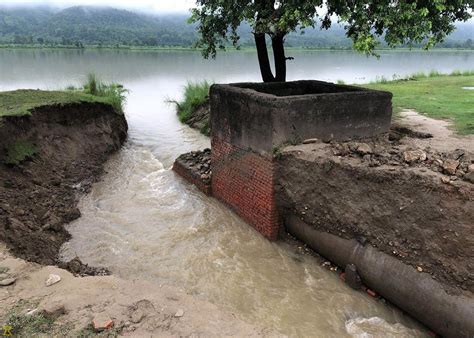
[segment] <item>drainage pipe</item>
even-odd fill
[[[432,279],[429,275],[417,272],[414,268],[403,263],[397,259],[380,251],[369,245],[364,246],[355,240],[347,240],[325,232],[318,231],[295,216],[289,216],[285,221],[288,232],[334,263],[341,267],[345,267],[349,264],[356,265],[358,273],[365,284],[388,300],[393,303],[436,332],[446,337],[474,337],[474,298],[448,294],[440,283]]]

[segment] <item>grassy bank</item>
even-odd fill
[[[182,100],[178,101],[169,100],[171,103],[175,104],[178,116],[180,121],[187,124],[196,129],[199,129],[203,134],[208,135],[210,131],[209,118],[209,107],[208,109],[210,83],[206,81],[204,81],[197,83],[188,83],[184,88],[184,95]]]
[[[87,82],[81,88],[70,87],[66,90],[60,91],[20,90],[5,92],[0,92],[0,117],[5,116],[16,116],[29,115],[35,107],[53,105],[63,105],[84,102],[98,102],[112,105],[118,113],[123,113],[123,107],[125,100],[126,90],[119,85],[115,84],[106,84],[97,79],[94,75],[89,75]]]
[[[368,88],[388,91],[393,93],[393,105],[396,112],[406,109],[413,109],[420,113],[433,118],[442,119],[448,119],[452,121],[456,130],[461,134],[474,134],[474,90],[462,89],[465,87],[474,87],[474,71],[469,72],[454,72],[451,74],[441,74],[437,72],[432,72],[429,74],[416,74],[404,79],[392,80],[392,81],[382,78],[375,82],[363,86]]]

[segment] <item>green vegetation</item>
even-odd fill
[[[50,316],[40,312],[29,314],[27,314],[28,309],[36,309],[39,304],[39,300],[22,300],[13,306],[6,316],[6,322],[1,324],[12,328],[12,333],[14,337],[59,337],[67,335],[73,337],[116,337],[121,333],[121,328],[115,327],[109,330],[99,333],[95,333],[91,325],[77,332],[73,332],[74,325],[70,322],[67,322],[60,324],[56,322],[58,316]]]
[[[85,93],[97,97],[106,98],[107,100],[118,112],[123,113],[124,104],[126,100],[126,95],[128,91],[121,85],[113,83],[107,84],[101,81],[97,78],[95,74],[89,74],[87,82],[84,85],[82,89]]]
[[[192,116],[195,110],[200,107],[208,101],[209,91],[211,85],[208,81],[204,81],[197,83],[193,83],[189,82],[184,88],[184,97],[182,101],[170,101],[176,104],[178,115],[181,122],[186,123]]]
[[[81,89],[70,86],[65,91],[20,90],[5,92],[0,92],[0,118],[3,116],[17,116],[30,115],[34,109],[43,106],[60,105],[64,105],[85,102],[98,102],[112,105],[118,113],[123,113],[123,105],[125,101],[126,90],[121,85],[113,84],[106,84],[96,79],[95,75],[89,75],[88,80]]]
[[[92,46],[96,48],[182,48],[191,48],[199,37],[196,31],[196,25],[187,24],[188,14],[170,14],[157,16],[149,15],[111,8],[101,7],[77,6],[59,10],[52,7],[32,6],[4,7],[0,6],[0,45],[13,46],[23,46],[27,48],[86,48]],[[352,42],[346,36],[342,26],[334,24],[332,28],[327,31],[322,31],[318,28],[307,27],[304,34],[295,33],[289,34],[286,40],[287,47],[313,48],[331,48],[338,49],[351,48]],[[472,26],[466,24],[458,23],[456,31],[438,46],[448,48],[462,48],[473,49]],[[239,27],[239,45],[244,47],[255,46],[251,28],[246,22]]]
[[[5,164],[10,165],[18,165],[24,161],[33,157],[37,152],[36,147],[30,142],[23,140],[19,140],[9,147],[7,149],[7,155],[4,161]]]
[[[417,2],[391,1],[383,2],[364,0],[347,2],[336,0],[295,2],[267,1],[196,0],[196,7],[192,8],[190,22],[197,24],[198,37],[197,46],[202,48],[203,58],[216,57],[217,51],[224,49],[230,44],[238,48],[242,34],[240,27],[244,24],[249,25],[253,34],[258,56],[258,61],[263,82],[285,82],[287,74],[287,61],[293,59],[287,57],[285,51],[285,43],[289,34],[296,32],[304,33],[307,28],[320,28],[326,31],[333,26],[334,16],[344,23],[345,35],[352,40],[354,49],[369,55],[378,55],[374,50],[384,42],[390,47],[421,44],[426,50],[444,41],[445,37],[456,30],[456,21],[467,21],[472,18],[471,11],[474,7],[474,3],[461,1],[453,2],[448,6],[434,2]],[[273,52],[274,70],[271,66],[267,42],[271,42]]]
[[[396,79],[391,81],[385,78],[381,78],[377,81],[363,86],[372,89],[383,90],[388,91],[393,93],[393,104],[397,112],[406,109],[413,109],[430,117],[441,119],[448,119],[453,121],[455,129],[461,134],[474,134],[474,91],[463,89],[463,87],[474,87],[474,71],[466,72],[461,72],[457,71],[450,74],[442,74],[435,71],[426,74],[415,74],[405,79]]]
[[[52,331],[54,324],[54,319],[46,317],[42,314],[35,314],[27,315],[26,313],[28,308],[36,308],[39,302],[37,301],[21,301],[14,305],[7,315],[6,321],[3,325],[9,326],[12,328],[12,332],[15,337],[29,337],[49,333]]]

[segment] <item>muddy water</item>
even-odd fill
[[[269,243],[218,202],[203,195],[169,170],[174,160],[180,153],[209,146],[209,140],[179,123],[172,108],[164,102],[166,98],[178,98],[187,79],[206,78],[222,82],[259,79],[254,53],[239,53],[224,55],[215,62],[204,62],[194,53],[54,52],[18,52],[0,51],[0,89],[29,88],[55,88],[80,82],[89,71],[95,71],[104,78],[122,82],[130,91],[126,112],[130,127],[130,138],[124,149],[110,160],[104,180],[96,185],[91,193],[82,199],[80,207],[83,216],[68,227],[73,239],[62,249],[65,260],[77,255],[88,264],[108,266],[114,274],[127,279],[145,279],[179,286],[188,292],[225,308],[246,320],[291,336],[344,337],[389,336],[424,336],[426,332],[396,309],[346,287],[335,274],[323,269],[314,258],[298,254],[294,248],[282,243]],[[418,72],[416,65],[424,65],[437,62],[445,67],[466,63],[466,69],[472,68],[472,54],[409,54],[369,60],[350,53],[320,54],[309,53],[300,55],[311,73],[300,77],[302,69],[295,69],[293,77],[326,78],[315,73],[310,64],[326,64],[334,70],[334,77],[327,80],[336,80],[346,74],[346,81],[356,81],[360,73],[370,77],[406,72],[408,65]]]

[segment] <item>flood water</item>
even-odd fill
[[[337,275],[322,268],[314,258],[300,255],[288,244],[268,242],[221,204],[199,192],[169,170],[178,154],[210,146],[207,138],[179,123],[173,108],[165,102],[168,98],[179,99],[185,82],[206,79],[217,82],[260,81],[255,53],[245,52],[219,54],[216,61],[204,61],[197,52],[58,51],[14,51],[0,50],[0,90],[24,88],[57,89],[80,84],[89,72],[94,72],[104,80],[121,82],[130,91],[126,108],[126,114],[130,129],[128,142],[122,150],[108,162],[106,175],[80,203],[82,217],[68,227],[73,239],[63,247],[63,258],[70,258],[77,255],[87,264],[107,266],[114,274],[126,279],[142,279],[175,285],[196,296],[214,303],[236,314],[245,320],[287,335],[313,337],[366,337],[370,334],[377,337],[426,336],[426,331],[397,310],[358,292],[353,291],[340,282]],[[443,72],[474,69],[474,52],[384,52],[379,60],[348,52],[294,52],[295,61],[289,64],[289,79],[315,79],[361,83],[383,76],[390,78],[395,74],[401,76],[421,71],[437,70]]]

